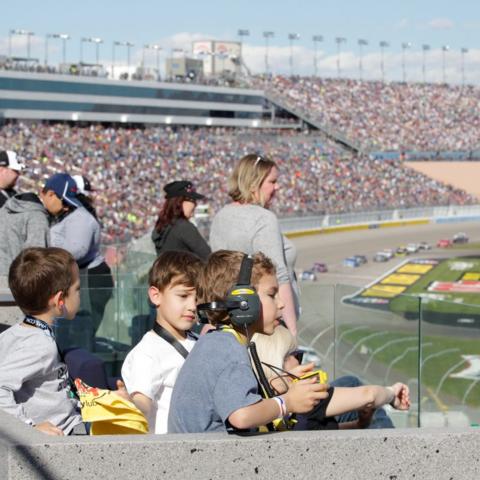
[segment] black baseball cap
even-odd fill
[[[177,197],[184,197],[188,199],[195,200],[200,200],[205,198],[205,196],[197,192],[192,182],[188,181],[175,181],[165,185],[164,189],[167,199]]]

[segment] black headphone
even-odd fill
[[[250,284],[253,265],[253,258],[245,254],[242,261],[238,278],[236,283],[228,292],[224,301],[204,303],[197,306],[198,315],[202,323],[208,323],[209,321],[206,312],[211,311],[226,311],[228,314],[233,325],[244,328],[254,323],[259,319],[261,310],[261,303],[255,288]]]

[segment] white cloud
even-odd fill
[[[433,18],[428,22],[428,26],[433,29],[445,30],[446,29],[452,29],[454,26],[454,22],[451,20],[447,18]]]

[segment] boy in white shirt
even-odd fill
[[[203,265],[200,259],[191,253],[170,251],[164,253],[157,258],[149,272],[149,288],[148,293],[150,300],[156,309],[156,320],[154,328],[145,334],[142,339],[127,356],[122,368],[122,374],[127,390],[136,406],[144,413],[148,421],[150,433],[160,434],[167,432],[167,423],[171,396],[176,379],[186,357],[194,346],[196,337],[189,331],[196,321],[196,283]]]

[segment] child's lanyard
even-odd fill
[[[66,365],[63,354],[57,344],[54,332],[50,325],[44,321],[29,315],[26,315],[23,321],[23,323],[40,329],[48,333],[51,337],[55,343],[59,357],[61,362]],[[73,381],[68,374],[68,381],[70,389],[70,393],[77,399],[79,398],[77,394],[75,385]],[[67,369],[68,372],[68,366]]]
[[[49,333],[49,334],[54,340],[55,342],[55,335],[53,330],[50,325],[46,322],[29,315],[26,315],[23,321],[23,323],[40,329]]]

